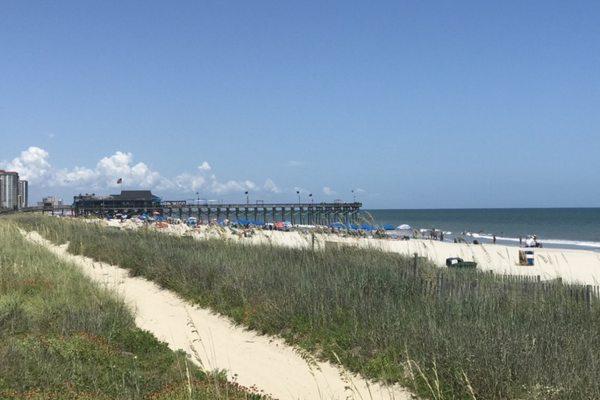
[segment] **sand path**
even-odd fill
[[[214,314],[208,310],[191,305],[172,292],[162,289],[150,281],[137,277],[130,277],[127,270],[81,256],[77,256],[67,253],[67,245],[57,246],[44,239],[36,231],[25,234],[28,240],[43,246],[61,258],[79,266],[86,275],[119,294],[134,310],[138,327],[152,332],[158,339],[165,342],[174,350],[182,349],[197,363],[206,370],[227,370],[228,378],[246,387],[251,387],[279,399],[411,399],[409,392],[400,386],[385,386],[367,381],[329,363],[316,361],[302,356],[298,352],[278,338],[263,336],[234,325],[226,318]]]

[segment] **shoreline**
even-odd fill
[[[537,235],[545,247],[560,248],[573,248],[600,251],[600,237],[597,227],[600,222],[600,207],[577,208],[483,208],[435,209],[431,210],[415,209],[363,210],[369,217],[371,222],[395,227],[406,223],[416,229],[421,229],[443,231],[447,238],[462,237],[468,241],[478,240],[492,242],[493,235],[497,236],[499,244],[518,245],[520,236],[524,241],[528,236]]]
[[[571,240],[569,239],[557,239],[547,238],[539,241],[543,244],[543,248],[547,248],[569,250],[586,250],[600,253],[600,242]],[[497,236],[497,244],[524,249],[528,249],[526,247],[519,245],[519,239],[510,237]],[[492,241],[493,235],[485,233],[468,233],[467,236],[470,240],[478,240],[484,244],[493,244]],[[450,237],[454,237],[457,235],[447,235]],[[523,238],[523,242],[525,242],[525,238]]]

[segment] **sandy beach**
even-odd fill
[[[343,245],[377,249],[411,256],[415,254],[429,259],[441,267],[445,265],[446,258],[459,257],[465,260],[477,262],[480,269],[502,274],[537,276],[542,280],[561,278],[566,282],[593,285],[600,285],[600,252],[576,249],[534,248],[535,260],[534,266],[519,266],[519,247],[496,244],[479,244],[453,243],[422,239],[401,240],[352,237],[336,234],[314,233],[314,248],[323,248],[330,245]],[[220,239],[249,244],[260,244],[282,246],[297,248],[309,248],[313,246],[313,236],[310,232],[297,230],[288,232],[257,229],[245,230],[236,230],[226,227],[202,225],[192,228],[182,224],[172,224],[159,225],[155,224],[148,228],[178,236],[191,236],[199,240],[212,239]],[[127,229],[139,229],[145,225],[134,221],[101,220],[100,224]]]

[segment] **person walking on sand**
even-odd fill
[[[496,244],[497,239],[495,233],[493,236],[493,244]]]

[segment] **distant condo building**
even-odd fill
[[[18,205],[19,209],[28,207],[28,181],[26,180],[19,180],[18,183]]]
[[[19,180],[19,176],[17,172],[11,171],[0,170],[0,208],[7,209],[20,209],[28,206],[28,181],[24,180]]]
[[[19,180],[18,173],[13,171],[8,171],[0,170],[0,208],[9,209],[17,209],[19,205],[19,199],[18,195],[19,191]]]

